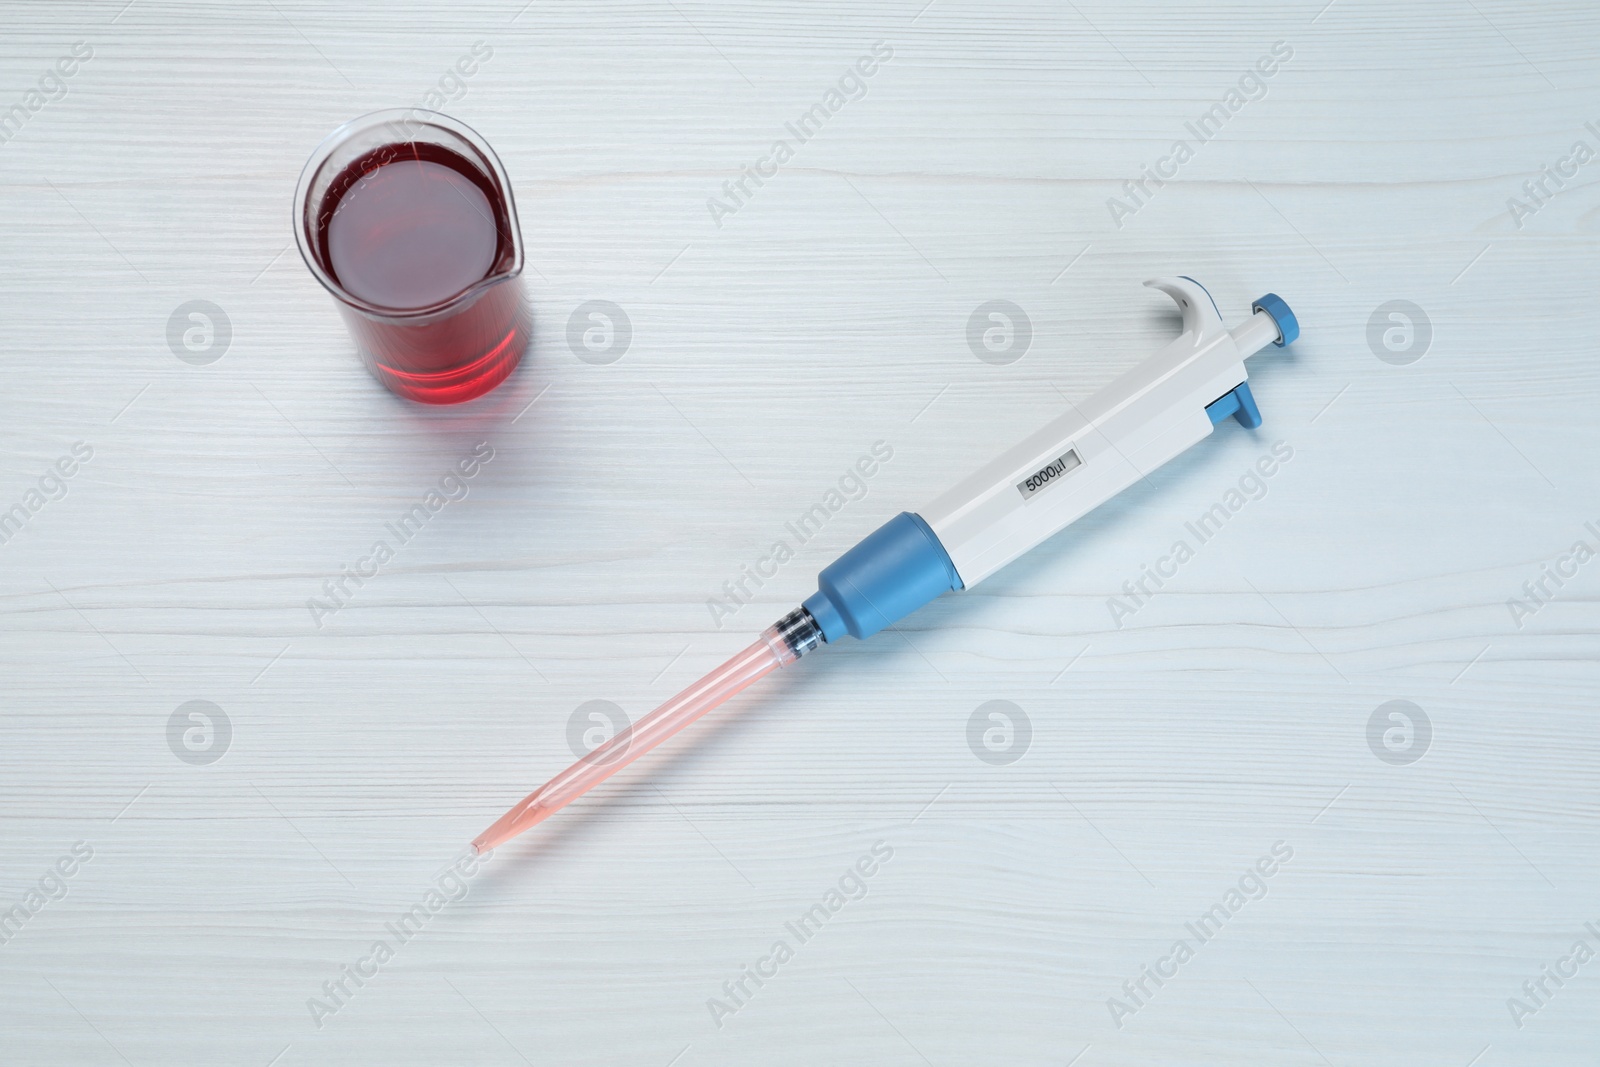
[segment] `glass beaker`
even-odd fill
[[[340,125],[317,147],[302,172],[295,194],[294,225],[298,247],[311,273],[331,292],[370,372],[399,396],[432,404],[450,404],[478,397],[503,381],[519,363],[531,335],[531,320],[521,284],[523,249],[510,183],[497,156],[470,127],[439,113],[411,108],[379,111]]]

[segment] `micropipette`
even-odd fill
[[[472,843],[479,853],[493,848],[538,823],[767,674],[847,635],[863,640],[948,591],[968,589],[1195,444],[1230,416],[1251,429],[1262,422],[1247,380],[1244,360],[1272,344],[1282,348],[1298,338],[1298,322],[1285,301],[1270,292],[1253,303],[1251,317],[1230,332],[1207,289],[1189,277],[1147,281],[1178,303],[1184,328],[1180,337],[1083,402],[977,470],[918,514],[903,511],[819,573],[818,592],[761,634],[758,640],[631,726],[621,730],[516,805]]]

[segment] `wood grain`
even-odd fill
[[[1517,226],[1506,203],[1600,124],[1600,14],[1588,2],[1203,4],[554,2],[242,5],[113,1],[0,7],[0,115],[80,40],[94,53],[1,149],[0,509],[11,507],[81,440],[94,454],[0,551],[0,910],[25,897],[80,840],[94,853],[0,948],[0,1062],[21,1064],[1452,1063],[1588,1063],[1600,1032],[1600,964],[1588,963],[1517,1025],[1507,1002],[1599,925],[1596,561],[1517,621],[1506,604],[1599,522],[1595,162]],[[1267,289],[1294,304],[1304,338],[1251,366],[1266,425],[1222,432],[976,590],[935,604],[877,640],[810,658],[499,854],[403,945],[389,931],[477,831],[569,758],[568,716],[594,698],[640,716],[800,600],[833,556],[1158,346],[1176,321],[1139,282],[1173,272],[1201,278],[1232,320]],[[494,51],[445,109],[485,133],[513,175],[538,333],[526,365],[494,395],[454,410],[424,410],[391,398],[360,369],[330,301],[297,259],[287,219],[298,168],[327,130],[358,113],[419,103],[477,41]],[[451,506],[320,629],[305,602],[480,440],[496,457]],[[721,627],[706,605],[879,440],[894,458]],[[1132,617],[1115,624],[1108,604],[1280,440],[1294,457]],[[1120,228],[1106,205],[1281,40],[1294,56]],[[894,56],[719,227],[706,203],[881,40]],[[1108,1005],[1281,840],[1294,856],[1119,1027]],[[968,349],[968,316],[992,298],[1021,305],[1034,333],[1023,359],[993,367]],[[613,365],[583,363],[567,345],[567,317],[593,298],[625,308],[634,340]],[[193,298],[222,306],[233,332],[223,359],[193,367],[168,349],[167,317]],[[969,717],[990,700],[1012,701],[1032,725],[1024,758],[996,767],[968,748]],[[1414,701],[1432,723],[1426,756],[1407,766],[1376,758],[1368,720],[1388,700]],[[214,702],[232,727],[224,757],[194,766],[169,748],[168,720],[189,700]],[[1432,342],[1409,366],[1377,358],[1368,320],[1393,299],[1423,308]],[[894,855],[804,944],[787,929],[879,841]],[[307,1003],[384,937],[395,956],[318,1026]],[[707,1004],[782,939],[794,955],[718,1024]]]

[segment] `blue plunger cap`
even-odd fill
[[[1267,293],[1252,304],[1253,311],[1264,311],[1273,319],[1278,328],[1280,336],[1275,343],[1278,347],[1284,347],[1297,339],[1300,331],[1296,317],[1286,302],[1274,293]]]

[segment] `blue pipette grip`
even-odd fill
[[[946,592],[961,588],[961,581],[943,546],[922,518],[904,511],[875,531],[819,573],[818,592],[803,603],[821,630],[825,640],[831,643],[848,634],[862,640],[897,621]]]

